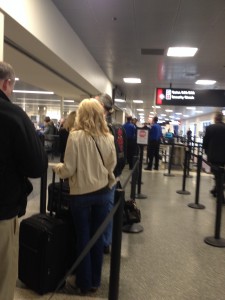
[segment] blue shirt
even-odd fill
[[[162,130],[160,125],[156,123],[154,123],[151,128],[149,132],[149,140],[152,141],[159,141],[162,136]]]
[[[125,128],[127,139],[135,139],[136,137],[136,128],[133,123],[129,122],[126,122],[123,126],[124,130]]]

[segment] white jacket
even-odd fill
[[[115,177],[113,173],[116,163],[116,152],[114,142],[114,138],[110,133],[106,136],[94,137],[103,158],[104,165],[93,138],[82,130],[70,132],[67,143],[64,159],[64,163],[59,163],[53,168],[60,178],[69,178],[70,194],[74,195],[90,193],[101,189],[108,185],[111,189],[115,184]]]

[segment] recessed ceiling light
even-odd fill
[[[169,47],[167,54],[167,56],[178,57],[193,57],[196,53],[198,49],[199,48],[189,47]]]
[[[115,99],[115,102],[125,102],[125,100],[123,99]]]
[[[143,103],[143,100],[133,100],[134,103]]]
[[[14,93],[23,93],[38,94],[54,94],[54,92],[48,91],[38,91],[24,90],[13,90]]]
[[[139,78],[123,78],[124,82],[127,83],[141,83],[141,79]]]
[[[214,80],[198,80],[194,83],[196,84],[201,85],[213,85],[217,82]]]

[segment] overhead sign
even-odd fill
[[[163,88],[157,88],[156,91],[156,105],[166,105],[193,106],[204,106],[221,107],[225,107],[225,90],[197,90],[185,89]]]

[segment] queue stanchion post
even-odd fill
[[[143,151],[144,145],[139,145],[140,154],[139,155],[139,163],[138,170],[137,175],[138,173],[137,184],[137,191],[136,198],[139,199],[146,199],[147,197],[147,196],[141,193],[142,176],[142,171],[143,155]]]
[[[111,252],[110,271],[109,291],[108,295],[108,299],[111,300],[115,300],[119,299],[119,281],[121,253],[122,230],[123,218],[123,212],[124,198],[125,192],[121,189],[117,189],[115,192],[115,205],[119,200],[120,202],[119,206],[118,208],[114,215],[113,222],[112,244]]]
[[[168,173],[165,173],[164,176],[166,176],[173,177],[174,175],[175,174],[171,174],[172,162],[172,160],[174,152],[174,143],[172,143],[170,151],[168,166]]]
[[[187,160],[187,167],[186,172],[187,170],[186,178],[193,178],[192,174],[191,176],[190,173],[190,163],[192,152],[193,151],[192,148],[191,142],[188,142],[188,146],[189,154]]]
[[[133,165],[135,166],[133,172],[132,170],[131,188],[130,198],[131,200],[135,200],[136,188],[138,176],[139,162],[139,157],[137,156],[135,156],[133,157],[134,163]],[[138,223],[130,223],[123,225],[123,232],[130,233],[138,233],[143,231],[143,227]]]
[[[204,240],[206,244],[217,247],[225,247],[225,239],[220,237],[221,220],[222,212],[222,204],[224,200],[223,190],[224,178],[224,168],[220,167],[219,166],[215,172],[217,173],[216,178],[217,199],[216,211],[215,228],[215,232],[214,236],[210,237],[206,237]]]
[[[189,203],[188,206],[192,208],[199,209],[204,209],[205,207],[205,206],[199,203],[199,198],[200,184],[200,180],[202,164],[202,155],[197,155],[197,175],[196,184],[195,199],[195,203]]]
[[[188,163],[189,150],[187,148],[185,151],[184,165],[183,174],[182,189],[182,190],[175,191],[179,194],[188,195],[190,195],[190,192],[185,190],[186,184],[186,177],[187,173]]]

